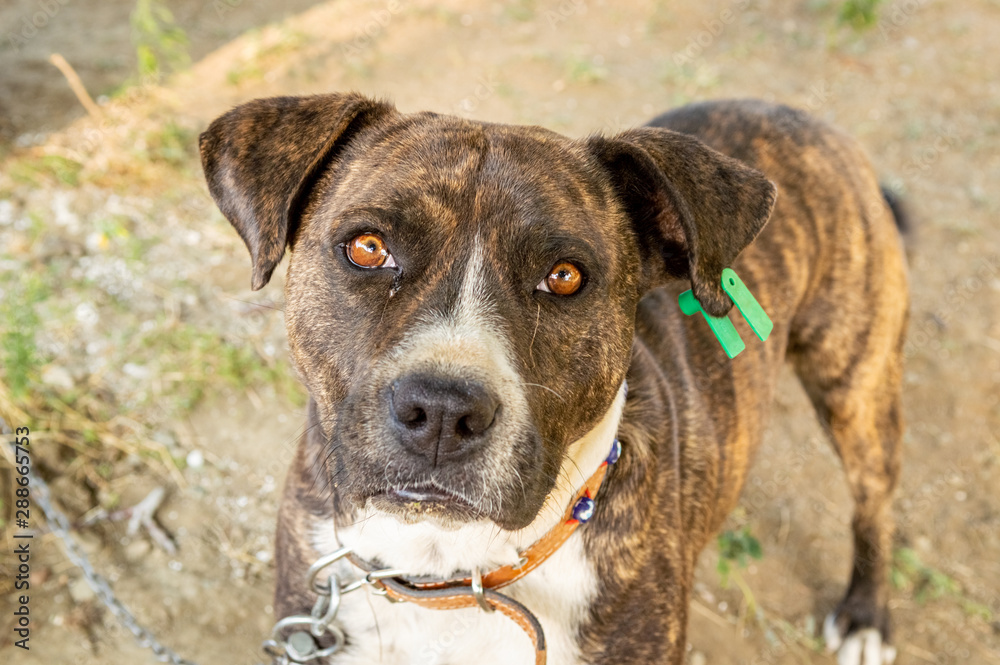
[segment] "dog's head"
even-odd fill
[[[637,302],[650,289],[672,279],[690,280],[705,311],[722,316],[732,305],[720,286],[721,273],[766,224],[775,189],[760,173],[715,152],[691,137],[661,129],[636,129],[612,138],[569,139],[541,128],[480,123],[431,113],[403,115],[387,104],[350,94],[256,100],[219,117],[201,137],[202,159],[211,194],[251,251],[254,290],[264,286],[289,245],[286,318],[291,350],[329,440],[339,496],[353,506],[369,505],[410,519],[434,516],[455,522],[487,518],[510,530],[530,524],[552,487],[569,445],[590,430],[608,410],[629,367]]]

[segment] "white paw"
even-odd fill
[[[837,652],[838,665],[890,665],[896,660],[896,649],[890,645],[882,643],[882,638],[878,630],[871,628],[864,629],[842,636],[836,624],[835,614],[829,614],[824,622],[823,631],[824,638],[828,652]]]

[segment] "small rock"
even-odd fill
[[[41,379],[44,384],[52,387],[64,390],[72,390],[75,384],[72,375],[66,368],[56,365],[48,365],[42,370]]]
[[[39,587],[50,577],[51,569],[47,567],[45,567],[35,570],[30,573],[29,580],[30,586]]]
[[[169,449],[174,449],[177,445],[177,441],[176,437],[172,432],[165,430],[158,430],[152,434],[152,439],[158,443]]]
[[[124,554],[126,559],[131,562],[137,562],[143,560],[149,553],[151,549],[150,545],[145,539],[137,538],[131,542],[125,547]]]
[[[191,451],[187,454],[185,459],[188,467],[195,470],[203,468],[205,462],[203,453],[199,450],[196,449]]]
[[[83,302],[77,305],[74,313],[77,321],[87,327],[92,327],[98,323],[100,319],[99,313],[94,305],[89,302]]]
[[[6,200],[0,200],[0,226],[7,226],[12,224],[14,219],[14,209],[13,205],[10,201],[5,199]]]
[[[88,555],[95,555],[103,548],[103,542],[96,534],[82,532],[77,534],[77,541],[83,551]]]
[[[133,363],[126,363],[121,367],[124,373],[132,378],[142,380],[148,378],[151,374],[151,370],[146,366]]]
[[[88,583],[84,578],[80,577],[73,581],[68,588],[69,594],[75,603],[80,604],[87,602],[93,599],[95,595]]]
[[[706,665],[707,661],[705,654],[699,651],[694,651],[690,654],[689,661],[689,665]]]

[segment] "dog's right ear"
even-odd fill
[[[281,97],[255,100],[237,107],[216,119],[200,137],[199,143],[203,167],[211,195],[222,212],[239,233],[251,254],[253,269],[251,286],[255,291],[266,285],[295,233],[298,217],[312,187],[327,166],[334,160],[339,149],[365,128],[395,112],[394,106],[355,94],[332,94],[307,97]]]

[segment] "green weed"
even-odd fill
[[[36,309],[37,305],[48,297],[48,291],[41,279],[35,275],[22,275],[14,279],[6,280],[2,287],[4,294],[0,308],[0,356],[2,363],[4,380],[14,397],[19,399],[25,397],[33,381],[41,363],[36,346],[36,334],[41,322]]]
[[[571,57],[566,63],[567,76],[571,81],[590,84],[600,82],[606,79],[608,75],[608,71],[604,66],[595,64],[592,59],[584,57]]]
[[[846,24],[859,31],[865,30],[875,26],[878,22],[878,8],[883,0],[845,0],[839,9],[838,19],[841,24]]]
[[[156,162],[162,162],[175,167],[180,167],[192,160],[196,132],[188,128],[182,127],[170,119],[159,130],[146,133],[147,154],[150,160]]]
[[[38,187],[45,185],[49,181],[54,180],[64,185],[75,186],[79,184],[79,175],[82,168],[82,164],[71,159],[56,155],[46,155],[38,157],[26,157],[15,159],[8,164],[8,173],[15,182]]]
[[[892,583],[895,588],[911,590],[916,600],[921,603],[960,592],[960,586],[946,574],[923,563],[916,552],[909,548],[899,548],[895,551],[890,577]]]
[[[133,42],[136,52],[140,77],[159,79],[167,68],[176,72],[191,63],[187,52],[188,40],[185,31],[175,23],[172,13],[161,0],[137,0],[130,18]]]
[[[535,18],[537,11],[535,0],[516,0],[515,2],[511,2],[503,4],[503,11],[506,16],[516,21],[523,22],[531,21]]]
[[[749,527],[743,527],[740,531],[728,530],[721,532],[716,540],[719,553],[719,559],[717,567],[723,586],[727,586],[730,575],[734,572],[733,565],[740,569],[747,567],[750,558],[758,560],[762,558],[762,549],[760,543],[751,533]]]
[[[283,55],[290,53],[302,46],[306,41],[306,36],[302,33],[282,28],[277,35],[277,39],[271,40],[267,43],[263,42],[265,37],[259,34],[255,35],[255,42],[252,54],[243,61],[235,65],[227,74],[227,81],[233,85],[239,85],[246,81],[261,79],[271,66],[275,66]]]
[[[967,597],[959,583],[945,573],[923,562],[915,551],[909,548],[902,547],[895,550],[890,575],[891,582],[895,588],[911,592],[915,600],[922,604],[931,600],[950,598],[955,599],[968,616],[981,618],[986,621],[992,620],[993,614],[989,607]]]

